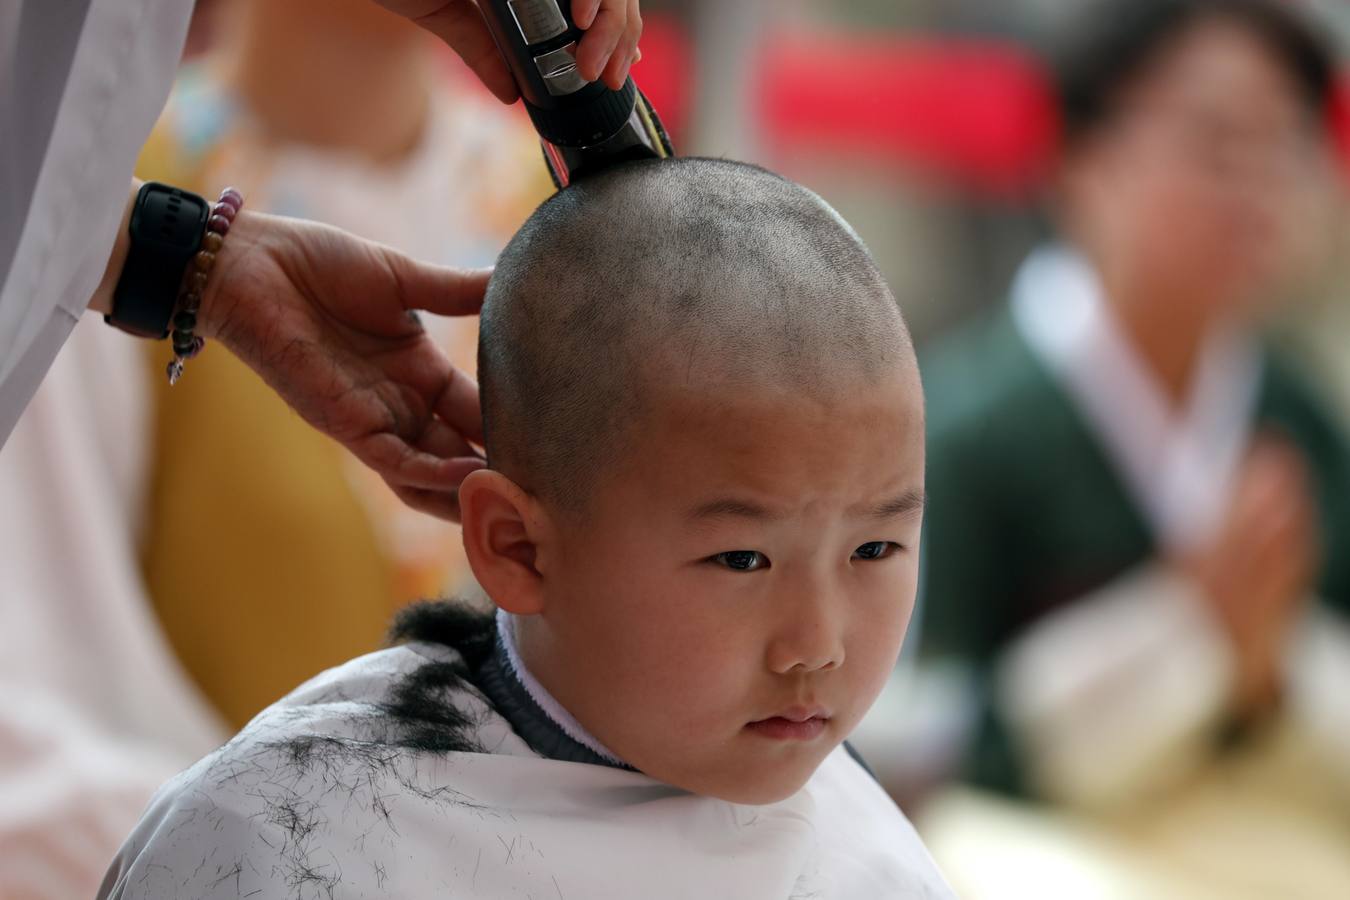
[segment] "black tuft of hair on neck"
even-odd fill
[[[458,651],[471,671],[478,670],[492,652],[496,637],[493,614],[462,600],[448,599],[413,603],[398,612],[385,639],[390,646],[408,642],[418,641],[446,645]]]

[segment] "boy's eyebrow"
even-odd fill
[[[926,503],[926,496],[922,490],[912,489],[873,506],[863,508],[863,514],[871,518],[884,519],[910,515],[923,511]]]
[[[769,520],[777,517],[764,507],[748,501],[731,498],[725,498],[704,503],[690,511],[689,518],[695,520],[718,518],[745,518],[757,520]]]
[[[724,498],[711,501],[698,506],[689,513],[689,518],[695,520],[718,518],[743,518],[755,520],[771,520],[780,516],[766,508],[750,501],[732,498]],[[850,511],[874,519],[886,519],[909,515],[923,510],[926,500],[923,490],[909,490],[877,504],[856,507]]]

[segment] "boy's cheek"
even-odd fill
[[[912,620],[917,591],[917,575],[910,571],[886,589],[870,596],[867,602],[856,607],[866,611],[853,622],[846,650],[846,668],[852,665],[859,680],[858,688],[862,693],[875,692],[864,698],[869,706],[884,685],[895,665]]]

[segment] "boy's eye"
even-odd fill
[[[873,541],[860,546],[854,553],[854,558],[866,560],[876,560],[890,555],[893,550],[898,549],[898,545],[892,542],[884,541]]]
[[[737,550],[717,554],[711,558],[714,562],[736,571],[754,571],[768,566],[768,560],[764,555],[756,551]]]

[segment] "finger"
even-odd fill
[[[1275,553],[1288,553],[1294,547],[1303,545],[1313,538],[1316,530],[1316,508],[1306,492],[1290,485],[1289,478],[1273,477],[1252,494],[1252,505],[1246,528],[1249,549],[1267,549]]]
[[[434,490],[445,490],[458,485],[469,472],[482,467],[483,461],[479,457],[444,459],[424,450],[420,450],[390,432],[372,436],[356,444],[351,448],[361,461],[381,475],[388,484]]]
[[[629,0],[630,4],[627,26],[630,44],[635,58],[640,58],[641,54],[638,48],[643,31],[644,25],[640,9],[640,0]]]
[[[1282,479],[1271,471],[1254,468],[1247,474],[1244,485],[1240,488],[1229,517],[1227,540],[1236,556],[1241,560],[1272,544],[1279,545],[1293,522],[1297,521],[1303,514],[1304,506],[1297,493],[1285,489]]]
[[[1264,486],[1267,490],[1292,492],[1306,488],[1308,475],[1306,464],[1298,448],[1278,433],[1263,433],[1254,440],[1248,454],[1244,475],[1247,479]]]
[[[1291,537],[1296,536],[1307,517],[1303,505],[1281,495],[1274,495],[1259,511],[1255,511],[1247,525],[1245,545],[1248,552],[1261,548],[1286,546]]]
[[[451,316],[475,315],[480,311],[485,293],[492,274],[492,269],[460,269],[423,263],[389,250],[390,266],[395,275],[403,308],[409,310],[423,310],[434,314]]]
[[[450,0],[432,12],[411,20],[436,35],[455,51],[496,97],[505,103],[512,103],[519,97],[518,88],[476,4],[465,0]]]
[[[475,448],[471,445],[455,430],[439,419],[433,419],[426,430],[416,444],[417,449],[425,451],[443,459],[481,458]]]
[[[624,35],[627,20],[628,0],[601,0],[600,7],[591,26],[587,30],[576,52],[577,67],[582,77],[588,81],[594,81],[600,78]]]
[[[433,411],[439,419],[463,438],[482,444],[484,440],[482,422],[481,397],[477,383],[465,373],[452,368],[448,381],[434,405]]]
[[[1296,520],[1284,524],[1268,543],[1255,548],[1246,562],[1247,576],[1255,590],[1279,603],[1288,602],[1290,593],[1300,593],[1309,586],[1315,572],[1314,562],[1316,541],[1313,531]]]
[[[633,51],[626,51],[622,45],[614,54],[601,76],[606,86],[613,90],[617,91],[622,89],[634,62]]]
[[[458,488],[440,492],[390,485],[396,496],[406,505],[415,510],[457,524],[461,522]]]
[[[613,90],[620,90],[626,81],[637,54],[637,45],[642,29],[637,0],[629,0],[629,9],[625,31],[602,76],[606,84]]]
[[[593,23],[600,6],[600,0],[573,0],[572,7],[573,22],[583,30],[589,29]]]
[[[474,455],[439,461],[441,473],[437,478],[424,481],[416,480],[402,480],[386,478],[386,483],[395,488],[424,491],[440,494],[456,490],[466,477],[473,472],[486,467],[486,463],[481,457]]]

